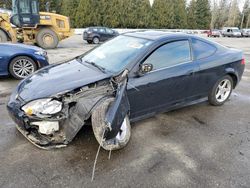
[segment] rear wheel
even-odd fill
[[[114,100],[113,98],[110,98],[106,100],[96,108],[92,114],[92,125],[94,134],[96,138],[96,139],[103,149],[108,150],[117,150],[122,148],[126,146],[130,139],[131,133],[131,128],[129,119],[128,115],[125,117],[119,132],[118,133],[115,138],[114,138],[110,140],[103,140],[103,134],[106,126],[104,120],[105,122],[105,116],[108,109]]]
[[[27,77],[33,73],[37,70],[37,66],[35,62],[30,58],[25,56],[21,56],[14,58],[11,62],[9,67],[9,71],[12,76],[17,79],[23,79]]]
[[[0,31],[0,43],[2,43],[7,42],[8,38],[6,34],[6,33],[1,30]]]
[[[208,100],[209,98],[209,103],[215,106],[219,106],[224,104],[229,98],[232,92],[233,88],[233,81],[232,79],[228,74],[217,81],[209,95]]]
[[[59,42],[59,39],[57,35],[53,30],[49,29],[41,29],[38,33],[36,37],[36,41],[38,45],[39,46],[45,49],[52,49],[56,48]]]

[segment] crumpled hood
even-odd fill
[[[113,75],[109,73],[103,73],[99,70],[91,65],[86,64],[82,64],[76,60],[72,60],[72,61],[65,63],[52,65],[44,68],[40,70],[33,75],[27,78],[21,82],[18,86],[17,90],[18,94],[23,100],[27,102],[33,100],[41,98],[49,97],[63,92],[72,90],[81,87],[88,85],[88,84],[108,78]]]

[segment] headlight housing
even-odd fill
[[[35,54],[40,56],[47,57],[47,52],[43,50],[39,51],[36,51]]]
[[[30,102],[22,107],[22,109],[27,115],[32,116],[30,115],[35,115],[39,117],[39,116],[44,115],[53,115],[61,111],[62,109],[62,102],[55,100],[51,98],[46,98],[48,99],[41,99]]]

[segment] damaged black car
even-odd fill
[[[241,50],[231,49],[195,36],[154,31],[143,31],[123,34],[82,55],[64,63],[51,65],[40,70],[21,82],[12,94],[7,107],[10,115],[17,125],[18,130],[32,143],[41,148],[45,149],[65,147],[72,141],[80,129],[90,120],[96,139],[105,150],[112,150],[124,148],[130,139],[131,133],[130,123],[152,116],[159,113],[207,100],[213,105],[221,105],[225,103],[240,80],[244,71],[245,63]]]

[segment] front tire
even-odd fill
[[[36,37],[36,41],[38,45],[39,46],[45,49],[53,49],[57,47],[59,42],[59,39],[57,35],[53,30],[49,29],[41,29],[38,33]]]
[[[100,43],[100,39],[98,37],[94,37],[93,40],[94,45],[95,44],[99,44]]]
[[[14,58],[11,62],[9,66],[9,71],[12,76],[17,79],[23,79],[29,76],[34,73],[37,69],[37,66],[35,62],[30,58],[26,56],[20,56],[15,58]]]
[[[104,130],[106,126],[104,121],[105,119],[106,113],[111,104],[114,102],[114,98],[109,98],[102,103],[93,111],[92,116],[92,126],[94,134],[96,139],[103,149],[107,150],[108,151],[121,149],[127,145],[130,139],[131,133],[131,127],[128,115],[125,117],[120,131],[116,136],[116,137],[110,140],[104,140],[102,139]]]
[[[4,43],[7,42],[8,38],[6,34],[7,33],[4,33],[1,29],[0,32],[0,43]]]
[[[209,103],[212,105],[216,106],[220,106],[224,104],[229,98],[232,92],[233,88],[233,81],[231,76],[227,75],[218,80],[212,89],[208,97]]]

